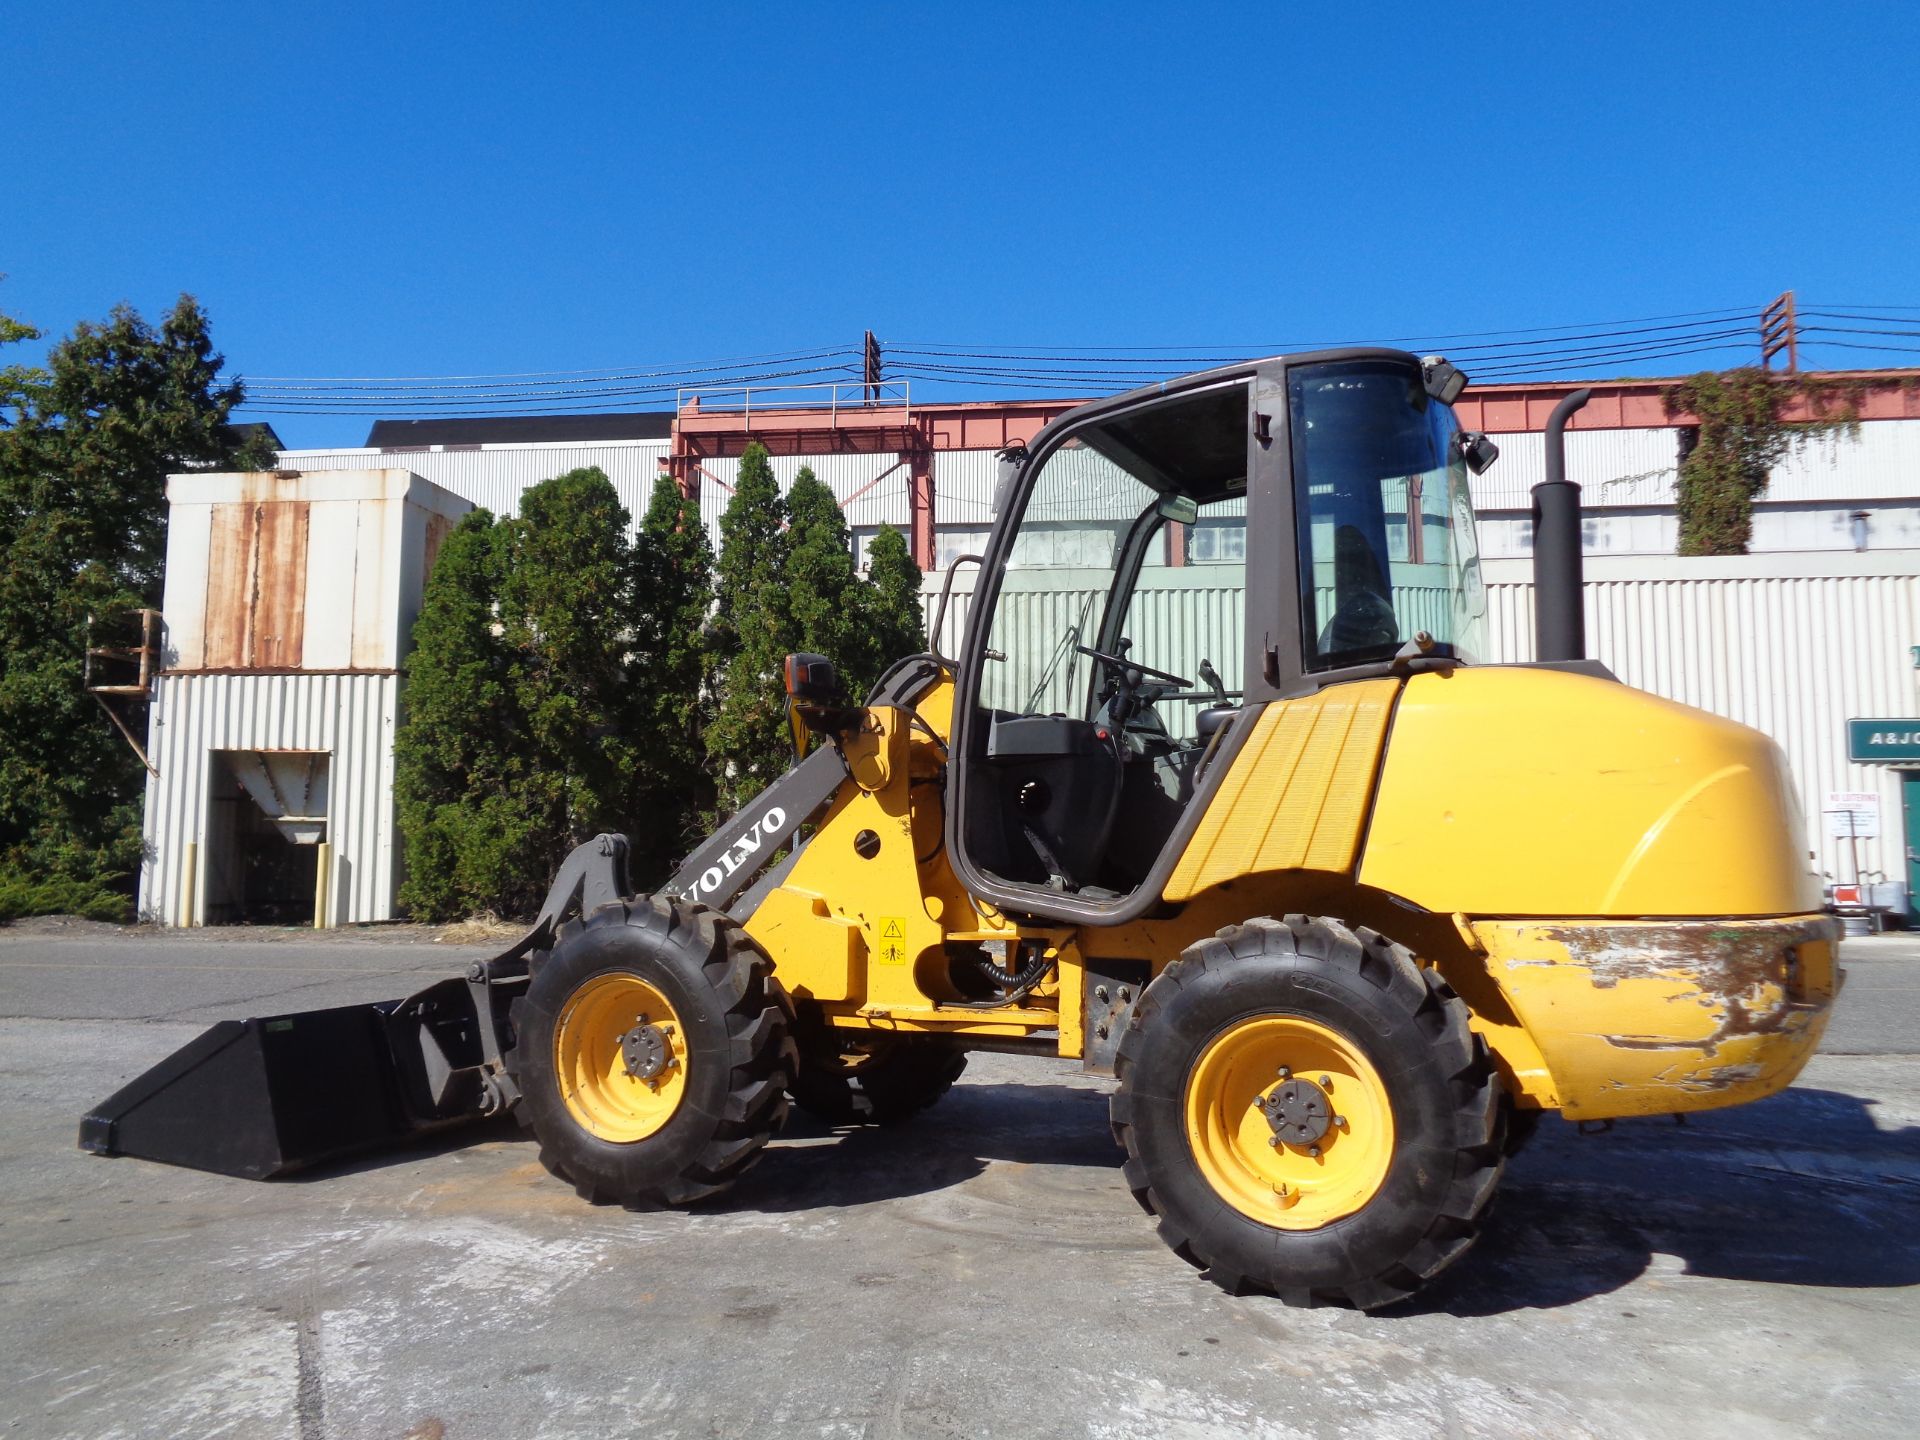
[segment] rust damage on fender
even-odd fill
[[[1629,926],[1541,925],[1532,932],[1540,938],[1564,946],[1566,957],[1538,963],[1572,963],[1589,969],[1595,987],[1608,988],[1630,979],[1680,979],[1723,996],[1752,991],[1764,985],[1786,986],[1787,945],[1783,927],[1682,924],[1649,924]]]
[[[1789,1084],[1817,1040],[1837,979],[1833,961],[1837,927],[1828,916],[1801,916],[1737,921],[1482,921],[1472,928],[1486,942],[1494,976],[1540,1047],[1569,1114],[1644,1113],[1753,1099]],[[1693,1104],[1674,1104],[1683,1096],[1695,1096]]]
[[[1672,924],[1631,926],[1541,926],[1533,933],[1565,948],[1566,959],[1536,963],[1577,965],[1587,970],[1596,989],[1615,988],[1624,980],[1655,980],[1690,987],[1663,1002],[1672,1005],[1694,1004],[1715,1013],[1716,1029],[1706,1037],[1686,1038],[1668,1034],[1598,1034],[1607,1044],[1628,1050],[1698,1051],[1711,1061],[1727,1041],[1741,1035],[1767,1035],[1804,1026],[1818,1007],[1794,1001],[1788,971],[1795,943],[1805,939],[1804,927]],[[1757,1067],[1733,1065],[1687,1077],[1679,1083],[1711,1087],[1743,1083]]]

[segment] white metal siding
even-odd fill
[[[932,474],[934,485],[936,522],[941,525],[969,526],[985,530],[990,524],[992,503],[999,476],[998,452],[990,450],[965,451],[942,451],[934,453]]]
[[[141,914],[175,925],[183,914],[184,846],[200,845],[200,877],[205,875],[210,757],[215,750],[313,750],[331,754],[329,839],[334,846],[332,921],[346,923],[388,919],[393,913],[396,867],[392,789],[398,682],[393,674],[307,675],[161,675],[150,714],[149,752],[160,775],[148,777],[144,829],[149,858],[142,867],[139,897]],[[196,898],[195,916],[205,914]]]
[[[668,441],[643,441],[484,447],[466,450],[379,451],[362,449],[280,452],[283,466],[305,470],[396,468],[408,470],[500,516],[516,514],[520,495],[531,486],[578,468],[597,467],[607,474],[636,528],[647,508],[660,467],[669,450]]]
[[[1677,474],[1679,429],[1665,428],[1571,431],[1566,434],[1567,478],[1583,486],[1582,503],[1589,508],[1619,505],[1671,504]],[[1545,479],[1545,436],[1537,432],[1493,434],[1501,456],[1485,474],[1471,478],[1470,486],[1477,510],[1531,510],[1531,487]]]
[[[1887,420],[1861,422],[1852,433],[1835,432],[1808,440],[1772,471],[1766,501],[1909,499],[1920,495],[1920,420]]]
[[[1852,879],[1848,842],[1829,839],[1820,809],[1829,790],[1874,791],[1881,797],[1881,835],[1860,843],[1860,866],[1899,881],[1905,875],[1898,776],[1886,767],[1855,765],[1846,759],[1845,721],[1850,718],[1920,716],[1920,688],[1909,647],[1920,643],[1920,551],[1898,555],[1773,556],[1590,562],[1586,571],[1588,650],[1628,684],[1748,724],[1772,737],[1786,753],[1808,822],[1807,848],[1816,852],[1818,868],[1841,879]],[[1492,660],[1526,660],[1533,656],[1531,583],[1521,578],[1526,566],[1489,566]]]
[[[1774,468],[1761,503],[1886,500],[1920,497],[1920,420],[1878,420],[1859,423],[1851,432],[1837,431],[1807,439]],[[1666,428],[1572,431],[1566,435],[1567,477],[1582,485],[1582,503],[1590,509],[1617,506],[1672,505],[1678,473],[1680,429]],[[1530,510],[1530,486],[1544,479],[1544,434],[1530,432],[1494,434],[1502,454],[1489,472],[1470,481],[1477,510]]]

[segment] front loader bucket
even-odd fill
[[[484,1114],[495,1107],[480,1077],[480,1040],[467,983],[456,978],[405,1000],[218,1023],[88,1112],[80,1123],[79,1146],[94,1154],[131,1156],[250,1179],[270,1178]]]
[[[399,1138],[409,1131],[379,1007],[362,1005],[261,1019],[220,1022],[90,1111],[80,1124],[81,1148],[104,1155],[125,1155],[260,1180]]]

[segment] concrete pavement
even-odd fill
[[[1920,1431],[1920,1061],[1920,944],[1889,938],[1847,946],[1852,978],[1827,1049],[1793,1090],[1759,1106],[1583,1137],[1555,1119],[1511,1167],[1486,1238],[1444,1283],[1401,1313],[1369,1316],[1222,1296],[1163,1248],[1121,1184],[1104,1117],[1107,1084],[1063,1063],[977,1055],[957,1092],[909,1129],[835,1134],[797,1123],[723,1206],[691,1214],[630,1214],[587,1207],[546,1175],[511,1125],[476,1132],[469,1143],[383,1156],[293,1182],[254,1184],[76,1151],[79,1112],[217,1017],[391,997],[482,952],[374,936],[337,941],[0,933],[0,1433],[34,1436],[440,1437],[833,1435],[1902,1436]]]

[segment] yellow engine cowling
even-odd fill
[[[1523,1097],[1583,1119],[1739,1104],[1786,1087],[1813,1053],[1838,986],[1836,922],[1819,913],[1820,891],[1805,859],[1801,814],[1778,746],[1751,728],[1584,674],[1525,668],[1466,668],[1410,679],[1397,707],[1358,875],[1360,883],[1453,917],[1483,961],[1509,1015],[1482,1014],[1482,1028]]]

